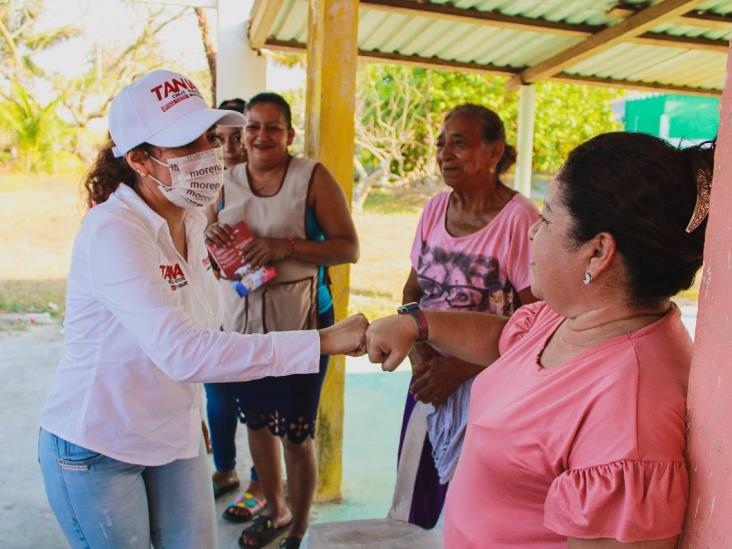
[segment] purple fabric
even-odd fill
[[[448,485],[440,485],[438,475],[432,456],[432,447],[426,435],[415,483],[409,518],[409,522],[428,529],[433,528],[438,520],[444,504]],[[408,422],[416,403],[412,394],[408,391],[406,399],[399,445],[399,459],[400,459]]]

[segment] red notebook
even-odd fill
[[[215,245],[207,246],[210,252],[216,262],[219,266],[224,277],[231,280],[237,280],[242,278],[242,276],[261,270],[271,271],[270,275],[264,278],[268,280],[272,278],[276,272],[272,266],[262,267],[254,272],[245,262],[240,252],[254,236],[249,228],[243,220],[232,226],[234,234],[234,242],[230,245],[226,247],[219,247]]]

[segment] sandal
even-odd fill
[[[228,484],[224,485],[220,484],[215,481],[212,481],[213,490],[214,494],[214,498],[218,498],[221,496],[236,490],[240,487],[240,481],[236,480],[235,482]]]
[[[266,507],[266,500],[258,498],[249,492],[245,492],[227,506],[222,515],[225,520],[235,523],[242,523],[250,521]]]
[[[282,549],[299,549],[302,541],[302,538],[291,536],[282,539],[280,542],[278,547]]]
[[[269,516],[258,516],[250,526],[243,530],[239,538],[238,543],[241,548],[248,549],[257,549],[265,546],[290,527],[291,521],[286,524],[276,527]]]

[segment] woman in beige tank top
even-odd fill
[[[224,244],[231,238],[231,225],[243,219],[257,237],[244,251],[245,259],[254,266],[274,264],[278,277],[243,298],[238,295],[229,281],[221,280],[226,306],[225,330],[243,333],[258,333],[314,327],[332,322],[332,299],[326,284],[323,267],[356,261],[359,253],[358,240],[343,191],[327,169],[316,161],[292,157],[287,150],[294,137],[289,104],[278,94],[263,93],[249,99],[246,110],[245,144],[249,161],[226,171],[223,206],[206,232],[208,242]],[[232,389],[237,395],[240,418],[247,426],[251,454],[267,500],[265,511],[241,534],[240,546],[260,548],[285,528],[290,530],[280,546],[296,549],[307,528],[309,511],[315,487],[317,470],[313,441],[315,421],[321,386],[328,363],[324,357],[319,374],[263,379],[256,383],[233,384]],[[280,438],[282,442],[287,470],[288,493],[291,509],[285,501],[280,463]]]

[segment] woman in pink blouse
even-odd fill
[[[472,389],[467,431],[463,450],[446,498],[445,541],[448,548],[536,547],[606,548],[630,545],[646,548],[673,548],[681,529],[688,496],[688,479],[685,461],[685,401],[692,344],[670,297],[690,286],[702,262],[705,224],[713,162],[713,146],[678,150],[658,138],[643,134],[621,132],[599,135],[574,150],[552,183],[540,219],[530,228],[532,291],[542,301],[520,308],[511,318],[470,312],[417,311],[413,320],[402,315],[375,321],[368,333],[369,357],[391,371],[407,354],[414,341],[424,340],[442,351],[473,363],[492,364],[477,377]]]

